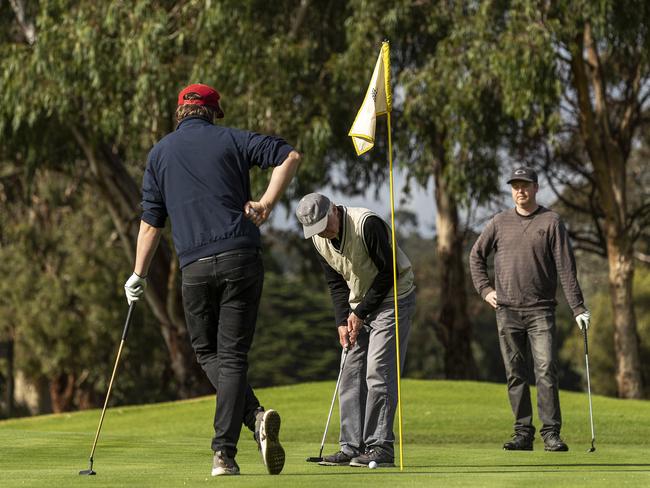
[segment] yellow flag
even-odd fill
[[[376,120],[376,117],[390,112],[392,107],[392,95],[390,85],[390,65],[389,42],[383,42],[363,103],[348,134],[352,140],[358,156],[374,148]]]

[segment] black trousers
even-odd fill
[[[257,250],[242,249],[225,253],[196,261],[182,268],[182,292],[186,322],[192,345],[199,363],[216,390],[216,403],[214,419],[214,437],[212,441],[212,451],[224,451],[228,456],[235,457],[242,424],[254,431],[256,413],[260,404],[247,380],[248,354],[253,340],[264,275],[262,260]]]
[[[500,306],[496,312],[500,346],[506,372],[509,398],[515,419],[514,431],[533,436],[535,431],[528,379],[527,354],[527,344],[530,344],[536,381],[538,413],[542,424],[540,434],[544,437],[551,432],[560,433],[562,422],[559,398],[559,382],[557,369],[556,332],[554,310],[517,311]]]

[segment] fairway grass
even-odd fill
[[[325,382],[256,390],[264,406],[278,410],[282,416],[281,440],[287,452],[287,461],[281,476],[267,476],[249,430],[243,430],[237,458],[243,476],[210,478],[212,454],[210,448],[214,399],[210,398],[143,406],[109,407],[95,454],[95,477],[80,477],[77,471],[88,468],[88,458],[100,414],[100,410],[0,421],[0,487],[173,487],[213,485],[240,487],[295,486],[336,488],[345,485],[381,487],[421,486],[505,487],[566,486],[650,486],[650,402],[623,400],[594,396],[597,452],[589,453],[590,437],[587,395],[562,391],[561,399],[564,422],[562,435],[571,448],[567,453],[545,453],[541,439],[537,438],[534,452],[508,452],[500,449],[512,430],[512,420],[504,385],[470,382],[404,380],[403,384],[404,470],[385,468],[374,470],[346,467],[323,467],[304,461],[307,456],[317,456],[334,384]],[[337,451],[338,419],[335,411],[324,453]]]

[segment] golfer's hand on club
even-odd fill
[[[272,208],[269,204],[263,202],[249,201],[244,205],[244,212],[246,217],[253,222],[256,226],[260,227],[270,216]]]
[[[590,323],[590,313],[588,310],[576,316],[575,319],[581,331],[584,330],[588,330]]]
[[[495,309],[497,308],[497,296],[496,291],[492,290],[494,291],[489,292],[485,297],[485,301],[489,304]]]
[[[135,273],[134,272],[127,281],[124,286],[126,296],[129,306],[134,302],[138,301],[143,294],[146,288],[146,277],[142,277]]]
[[[342,323],[342,324],[338,326],[338,330],[339,338],[340,343],[343,348],[348,348],[350,344],[349,335],[347,325],[347,323]]]
[[[347,328],[349,336],[351,346],[355,346],[357,338],[363,326],[364,321],[360,318],[353,312],[351,312],[347,320]]]

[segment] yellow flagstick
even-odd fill
[[[402,425],[401,382],[401,364],[400,351],[399,328],[398,299],[396,250],[395,225],[394,194],[392,143],[391,125],[392,93],[390,83],[391,74],[390,71],[390,56],[389,43],[386,41],[382,43],[382,54],[384,63],[384,76],[387,111],[386,109],[387,120],[388,142],[389,176],[391,219],[391,228],[393,271],[393,288],[396,326],[395,330],[396,342],[396,352],[398,401],[397,405],[398,411],[400,466],[400,471],[403,471],[403,448]]]
[[[390,110],[387,114],[388,141],[389,163],[390,200],[391,210],[392,251],[393,265],[394,297],[396,330],[396,360],[397,364],[398,408],[399,440],[400,464],[400,471],[403,471],[403,450],[402,427],[401,381],[401,367],[400,352],[399,329],[398,301],[397,288],[396,240],[395,235],[394,202],[393,177],[392,143],[391,132],[391,117]]]

